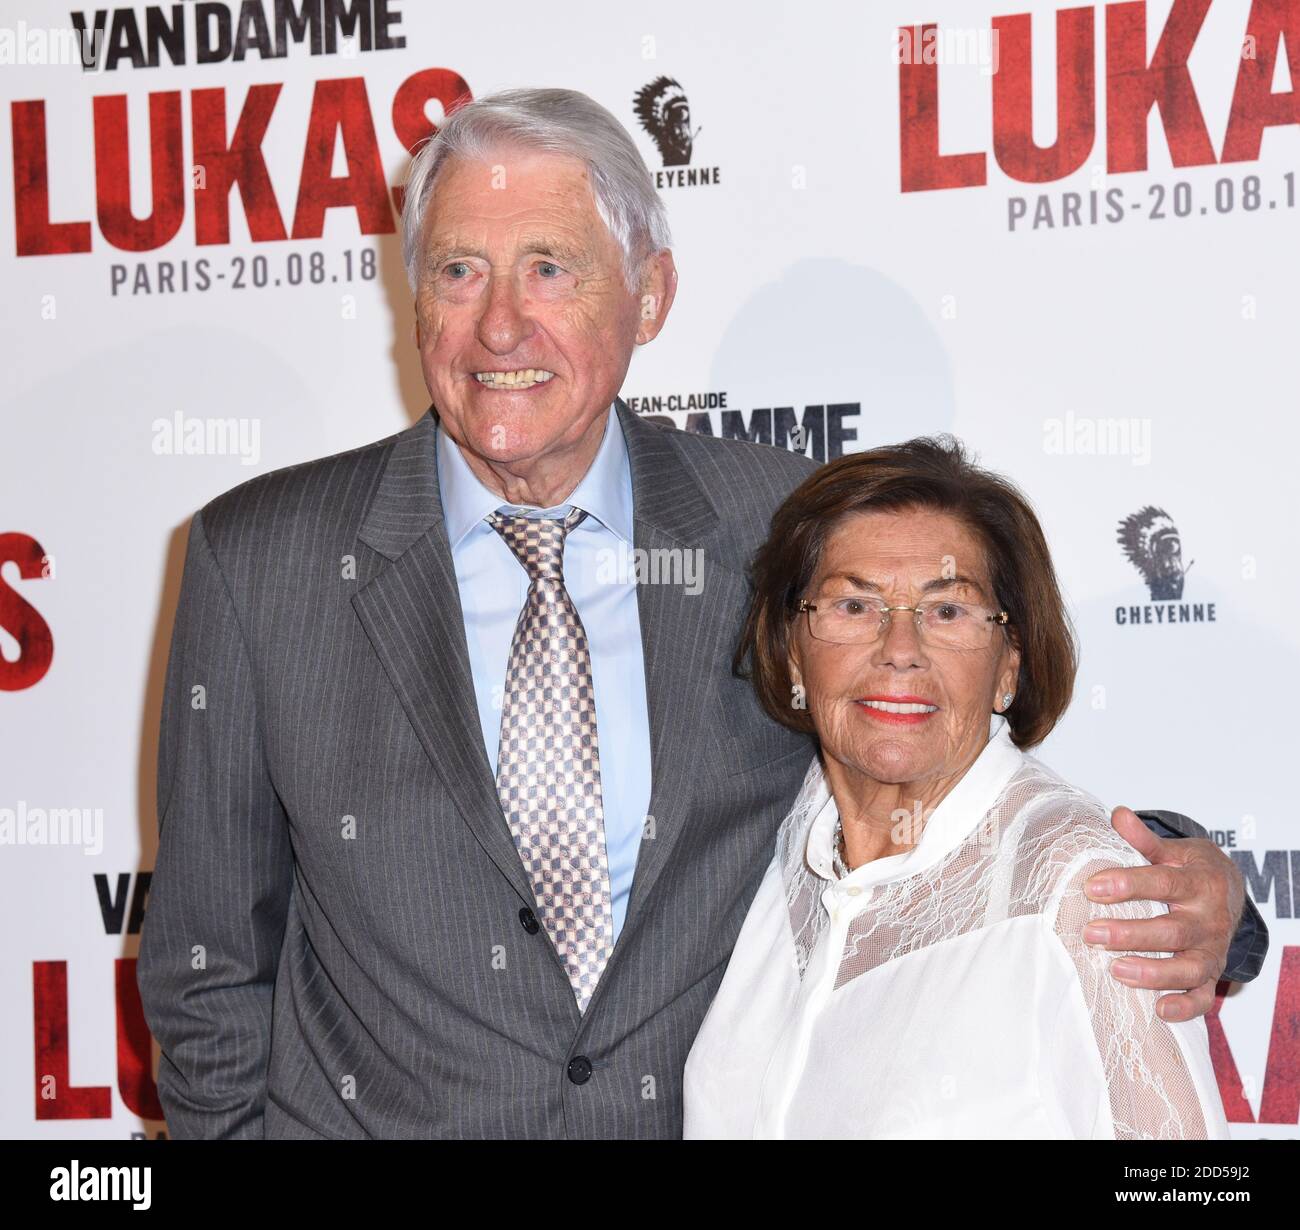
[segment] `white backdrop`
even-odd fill
[[[400,184],[408,159],[392,111],[404,82],[418,116],[423,84],[461,79],[475,97],[518,85],[578,87],[602,102],[632,130],[669,206],[681,287],[665,333],[635,356],[623,396],[695,430],[762,429],[765,409],[790,406],[820,455],[950,429],[1031,494],[1045,522],[1084,645],[1075,706],[1039,755],[1106,802],[1182,810],[1205,824],[1240,863],[1273,936],[1262,977],[1228,996],[1211,1028],[1222,1091],[1236,1137],[1300,1136],[1300,828],[1285,781],[1299,668],[1294,534],[1285,510],[1298,440],[1293,373],[1300,133],[1300,0],[1164,0],[1096,7],[1090,38],[1068,17],[1063,93],[1089,104],[1069,111],[1059,158],[1024,151],[1057,144],[1057,3],[953,0],[745,4],[722,11],[666,0],[648,10],[593,3],[464,6],[373,0],[331,55],[293,42],[281,57],[196,62],[196,4],[181,4],[184,63],[149,66],[146,5],[111,9],[96,67],[66,62],[67,4],[11,4],[0,21],[0,160],[16,190],[0,193],[4,382],[0,400],[0,1087],[0,1132],[9,1136],[117,1136],[161,1132],[134,983],[140,907],[155,848],[154,767],[159,697],[188,517],[212,496],[266,470],[349,448],[402,429],[428,407],[412,341],[410,300],[382,187]],[[230,193],[227,240],[212,125],[231,135],[254,86],[279,85],[260,145],[275,212]],[[632,100],[663,77],[690,102],[690,166],[668,168]],[[1148,527],[1184,586],[1180,602],[1156,597],[1117,539],[1121,521],[1153,507]],[[274,38],[276,3],[205,6],[256,35],[259,13]],[[909,65],[898,64],[898,29],[936,22],[943,40],[915,40]],[[725,395],[728,414],[670,409],[706,392]],[[83,827],[41,839],[41,812]],[[996,17],[1033,12],[1029,42]],[[1015,113],[1028,82],[1032,50],[1032,131]],[[124,98],[129,159],[112,130]],[[336,140],[334,99],[352,99]],[[228,419],[237,429],[225,443],[207,434]],[[332,200],[317,238],[309,215]],[[966,177],[966,186],[904,188]],[[1129,71],[1155,53],[1158,72]],[[243,162],[252,192],[257,153]]]

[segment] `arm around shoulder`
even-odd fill
[[[1121,954],[1087,945],[1081,936],[1090,919],[1151,917],[1163,907],[1144,899],[1108,905],[1091,902],[1082,889],[1089,877],[1120,860],[1115,849],[1100,845],[1093,851],[1079,851],[1063,868],[1042,918],[1051,936],[1063,949],[1071,974],[1062,1012],[1077,1011],[1081,1001],[1087,1020],[1078,1032],[1088,1035],[1100,1066],[1111,1131],[1104,1133],[1119,1138],[1154,1139],[1190,1139],[1223,1138],[1227,1133],[1202,1021],[1172,1025],[1156,1015],[1157,992],[1125,985],[1111,975],[1110,966]],[[1078,1071],[1061,1070],[1055,1086],[1065,1096],[1081,1080]],[[1046,1045],[1050,1053],[1066,1053],[1068,1048],[1055,1049],[1063,1034],[1058,1023]],[[1088,1107],[1075,1112],[1086,1117]]]
[[[1222,979],[1244,983],[1254,979],[1261,970],[1269,946],[1269,934],[1267,925],[1248,892],[1243,891],[1243,904],[1237,927],[1230,944]],[[1192,819],[1180,813],[1154,809],[1135,812],[1147,828],[1160,837],[1209,838],[1207,831]]]

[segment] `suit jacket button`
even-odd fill
[[[519,918],[523,927],[528,934],[535,934],[540,930],[540,925],[533,911],[529,907],[524,907],[519,912]]]
[[[577,1085],[582,1085],[590,1079],[593,1070],[591,1062],[586,1056],[576,1056],[567,1064],[567,1074],[571,1082]]]

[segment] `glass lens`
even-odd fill
[[[993,626],[988,617],[992,613],[979,606],[951,601],[920,604],[918,615],[923,641],[939,646],[967,649],[981,648],[988,643]]]
[[[818,599],[815,611],[808,611],[810,630],[816,639],[839,644],[867,644],[875,641],[883,634],[886,618],[914,618],[922,642],[938,647],[978,650],[989,643],[993,627],[988,618],[992,613],[979,606],[946,600],[922,603],[914,610],[887,610],[883,602],[856,596],[829,596]]]
[[[811,632],[817,639],[843,644],[865,643],[877,638],[882,630],[883,604],[855,596],[819,598],[816,611],[809,612]]]

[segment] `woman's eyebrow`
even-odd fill
[[[921,587],[922,593],[931,593],[942,590],[966,587],[972,589],[983,597],[985,593],[984,587],[976,580],[963,574],[958,574],[948,577],[938,577],[924,583]],[[848,571],[838,571],[827,575],[823,583],[839,580],[846,582],[855,588],[880,593],[882,588],[876,583]]]
[[[922,587],[923,592],[930,593],[940,590],[952,588],[968,588],[983,596],[985,592],[984,588],[976,579],[960,574],[949,577],[940,577],[925,583]]]
[[[880,587],[875,583],[848,572],[839,571],[827,575],[823,580],[823,584],[836,580],[843,580],[857,588],[879,592]]]

